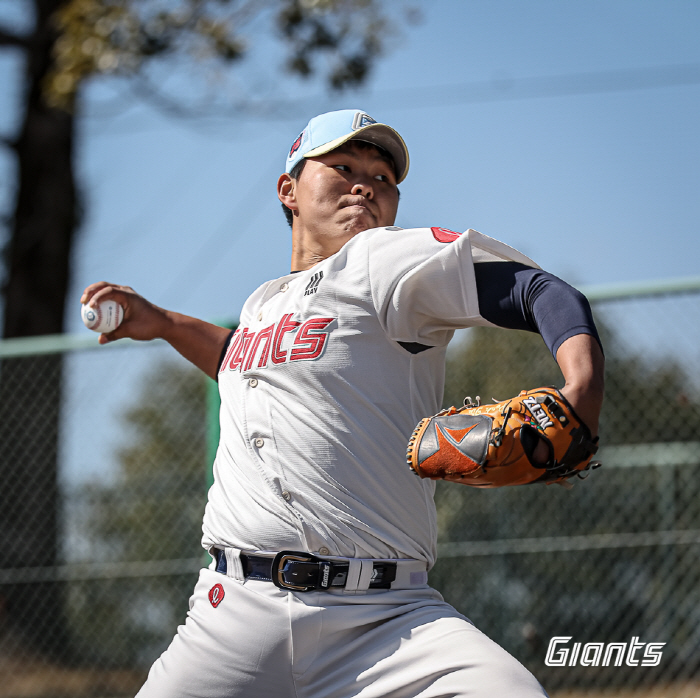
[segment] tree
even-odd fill
[[[167,3],[157,0],[32,0],[33,28],[25,34],[0,25],[0,47],[22,52],[26,63],[19,133],[1,139],[16,157],[18,171],[14,205],[4,248],[4,338],[62,333],[66,296],[70,280],[71,254],[81,216],[80,197],[74,174],[76,120],[80,118],[81,96],[88,81],[114,76],[138,81],[141,94],[184,114],[190,107],[160,93],[148,79],[171,60],[197,58],[202,65],[242,66],[256,21],[269,20],[276,28],[287,55],[285,68],[298,77],[322,76],[334,90],[362,83],[380,54],[388,23],[377,0],[185,0]],[[62,364],[60,355],[4,360],[0,376],[0,457],[7,491],[13,493],[0,509],[0,565],[5,568],[51,566],[58,562],[57,529],[59,513],[56,480]],[[6,586],[2,592],[7,624],[24,629],[26,641],[36,649],[59,653],[66,647],[62,629],[62,592],[58,584]]]

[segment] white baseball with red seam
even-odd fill
[[[124,312],[122,306],[115,301],[111,300],[99,302],[95,308],[87,304],[83,304],[81,310],[81,315],[83,322],[87,328],[99,333],[109,333],[116,329],[121,323],[124,316]]]

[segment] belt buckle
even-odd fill
[[[288,582],[285,578],[285,566],[291,562],[320,563],[324,561],[311,554],[295,551],[281,551],[275,557],[272,563],[271,574],[273,583],[279,588],[290,590],[305,592],[316,590],[319,586],[317,582],[311,585],[301,585]]]

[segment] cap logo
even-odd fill
[[[359,112],[355,114],[352,125],[352,130],[357,130],[366,126],[377,123],[377,121],[367,114],[362,112]]]
[[[290,150],[288,157],[291,158],[294,153],[298,150],[301,145],[305,132],[306,131],[302,131],[301,133],[294,142]]]

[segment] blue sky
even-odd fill
[[[130,285],[159,305],[209,319],[236,317],[247,295],[264,280],[288,273],[290,236],[274,188],[288,148],[310,117],[320,111],[357,106],[398,129],[408,143],[412,169],[404,183],[397,225],[408,227],[436,225],[462,231],[470,227],[515,246],[547,269],[577,286],[698,276],[700,261],[700,4],[694,0],[595,0],[584,3],[562,0],[435,0],[420,4],[424,20],[416,26],[403,26],[363,90],[330,98],[316,85],[301,85],[292,79],[256,92],[254,80],[243,81],[252,98],[294,100],[290,107],[268,117],[231,116],[202,123],[172,119],[128,97],[123,108],[105,117],[103,104],[122,97],[113,84],[95,84],[88,89],[79,131],[78,168],[87,212],[76,250],[72,298],[76,309],[68,314],[68,332],[86,332],[79,320],[79,295],[85,284],[102,279]],[[251,60],[260,64],[279,59],[269,41],[261,41]],[[0,63],[0,79],[16,94],[11,58]],[[0,123],[5,132],[11,121],[8,108]],[[1,164],[3,176],[11,172],[6,158]]]

